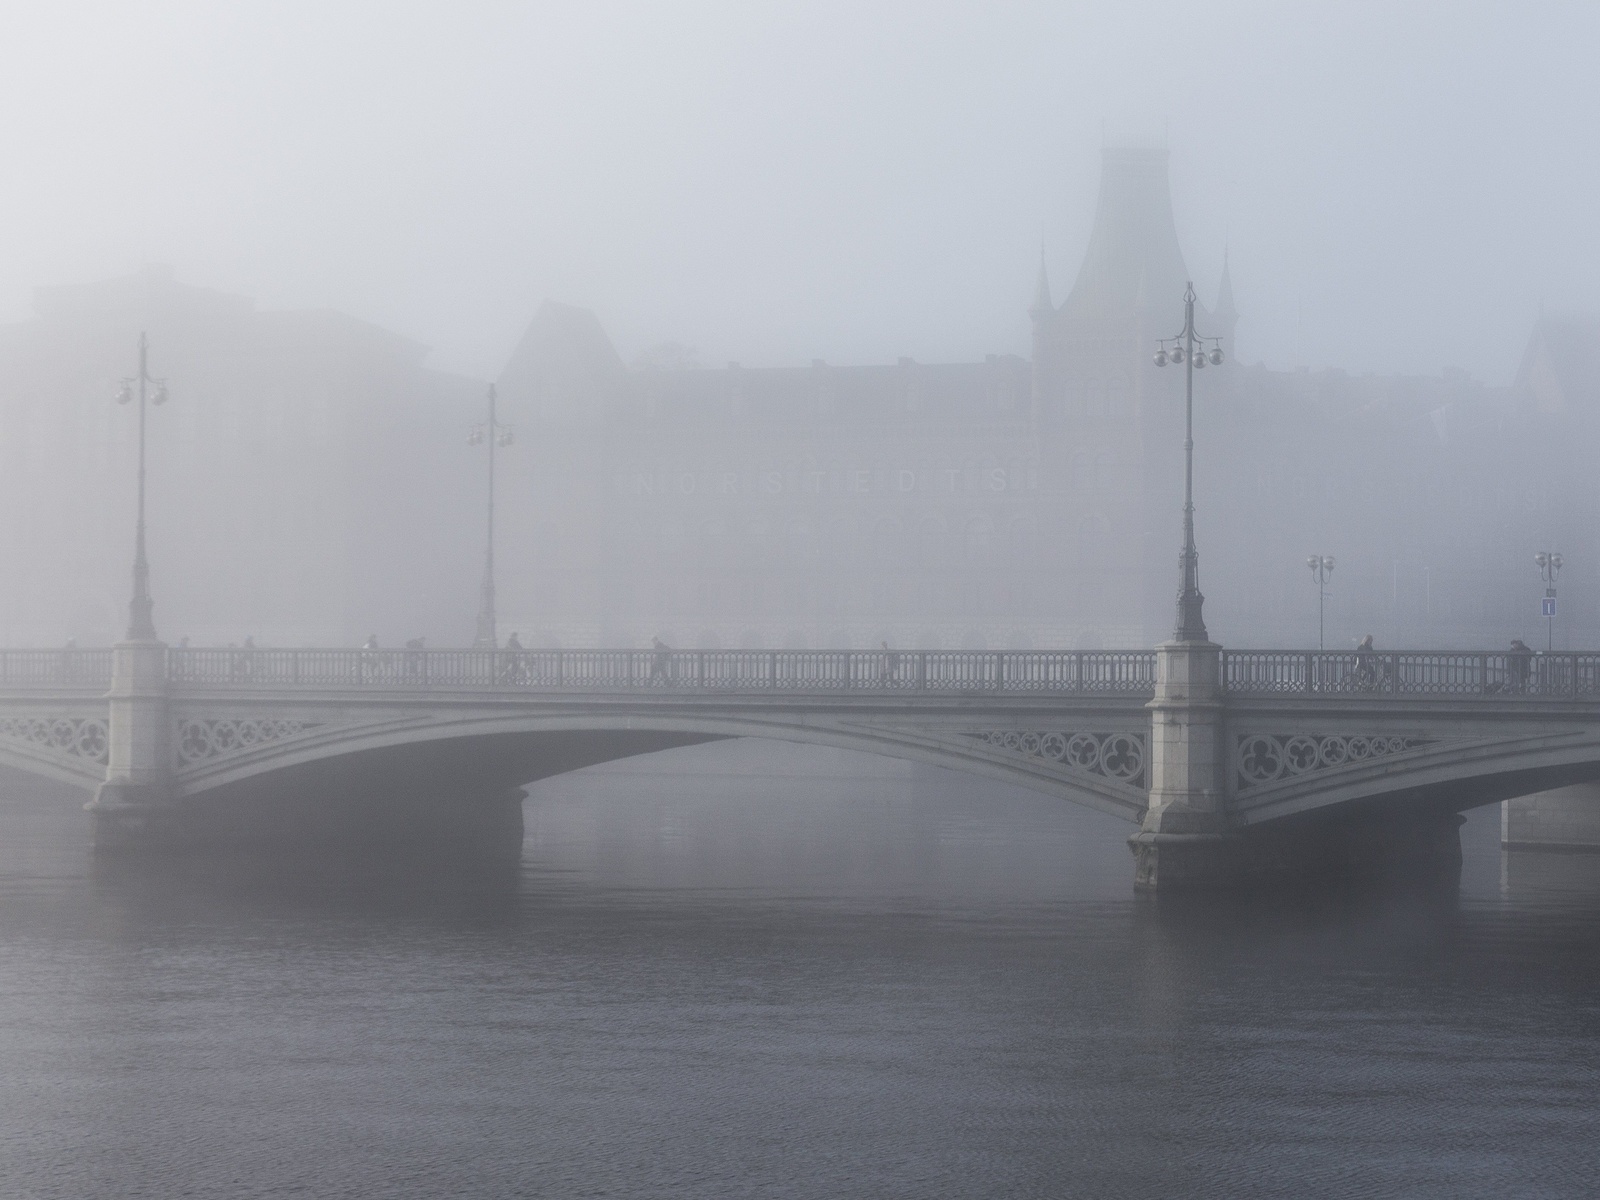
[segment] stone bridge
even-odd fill
[[[108,650],[0,651],[0,763],[93,790],[97,843],[102,849],[282,835],[511,838],[520,834],[520,784],[603,761],[721,738],[764,737],[869,751],[1018,783],[1128,820],[1140,886],[1164,888],[1265,872],[1458,862],[1457,814],[1466,808],[1600,777],[1600,654],[1236,652],[1193,640],[1127,652],[641,651],[194,649],[131,641]]]

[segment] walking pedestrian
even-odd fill
[[[1368,633],[1362,637],[1356,648],[1354,678],[1358,686],[1365,689],[1375,688],[1378,681],[1378,656],[1375,650],[1373,634]]]
[[[1508,681],[1512,690],[1518,692],[1527,691],[1535,652],[1519,638],[1513,638],[1507,656]]]

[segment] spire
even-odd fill
[[[1223,267],[1213,314],[1215,321],[1230,330],[1238,315],[1235,306],[1228,251],[1225,246]]]
[[[1181,299],[1188,274],[1178,242],[1169,189],[1167,152],[1163,149],[1106,147],[1102,152],[1102,171],[1094,225],[1077,280],[1062,307],[1063,314],[1093,319],[1132,316],[1141,287],[1158,323],[1176,328],[1182,321]]]
[[[1039,271],[1035,297],[1029,311],[1035,322],[1055,312],[1049,284],[1043,246],[1041,243],[1041,251]]]

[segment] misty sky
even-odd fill
[[[1246,360],[1427,373],[1455,363],[1494,383],[1509,380],[1537,311],[1597,309],[1600,6],[1589,4],[1303,4],[595,3],[11,3],[0,47],[6,241],[0,260],[0,317],[26,316],[33,285],[93,280],[164,261],[185,281],[253,296],[265,307],[339,308],[430,344],[435,365],[492,376],[546,296],[595,308],[625,356],[668,339],[691,345],[706,364],[945,360],[1028,350],[1027,309],[1042,236],[1059,301],[1073,275],[1091,223],[1101,140],[1169,143],[1178,223],[1192,273],[1208,301],[1230,244]]]

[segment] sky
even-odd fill
[[[593,308],[627,359],[661,342],[683,343],[706,365],[959,360],[1028,351],[1028,307],[1042,246],[1059,301],[1070,284],[1091,228],[1102,144],[1167,144],[1179,235],[1202,298],[1214,296],[1225,248],[1231,260],[1245,361],[1389,373],[1464,368],[1490,383],[1509,383],[1538,313],[1600,311],[1600,224],[1592,215],[1600,178],[1600,6],[1591,4],[1387,3],[792,3],[411,3],[9,3],[0,50],[0,148],[10,181],[0,192],[0,320],[25,318],[34,286],[93,281],[161,262],[186,282],[254,297],[263,308],[335,308],[419,339],[440,368],[495,376],[543,298]]]

